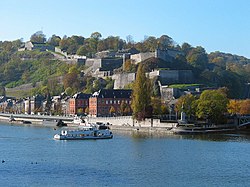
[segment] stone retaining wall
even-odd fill
[[[171,128],[175,126],[176,126],[177,123],[174,122],[170,123],[164,123],[160,122],[160,119],[145,119],[145,121],[140,122],[136,120],[133,119],[132,116],[123,116],[119,117],[88,117],[87,120],[89,122],[99,122],[108,123],[112,125],[120,126],[141,127],[148,127],[165,128]]]

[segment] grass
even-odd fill
[[[175,84],[168,86],[171,88],[183,89],[186,89],[190,87],[197,87],[202,85],[200,84]]]
[[[6,90],[6,96],[13,97],[17,98],[17,99],[26,97],[30,95],[31,90]]]

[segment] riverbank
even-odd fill
[[[88,123],[99,123],[97,122],[103,123],[109,125],[110,129],[113,131],[134,132],[152,134],[161,134],[165,135],[170,134],[195,134],[218,133],[229,133],[237,131],[237,127],[233,124],[227,124],[214,126],[210,126],[204,125],[200,126],[192,124],[184,124],[180,125],[177,121],[171,121],[163,122],[159,119],[147,119],[144,121],[138,121],[133,119],[132,116],[122,116],[118,117],[85,117],[85,121]],[[57,116],[47,116],[35,115],[13,114],[6,114],[0,113],[0,121],[11,124],[15,125],[34,126],[48,127],[59,128],[57,124],[59,119],[70,128],[76,128],[79,126],[73,123],[73,117]]]

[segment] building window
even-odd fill
[[[114,100],[114,104],[116,104],[116,100]]]
[[[120,100],[118,100],[118,104],[120,104]]]
[[[108,104],[108,100],[106,100],[106,104]]]
[[[112,104],[112,100],[110,100],[110,104]]]

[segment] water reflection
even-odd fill
[[[137,131],[136,130],[130,131],[121,131],[117,130],[113,132],[118,135],[129,136],[135,139],[151,139],[155,138],[160,139],[181,139],[200,140],[207,141],[226,142],[226,141],[233,142],[250,142],[250,135],[249,133],[237,132],[239,133],[229,134],[222,134],[218,133],[212,134],[197,134],[193,135],[185,134],[187,135],[173,134],[168,133],[170,132],[165,132]]]

